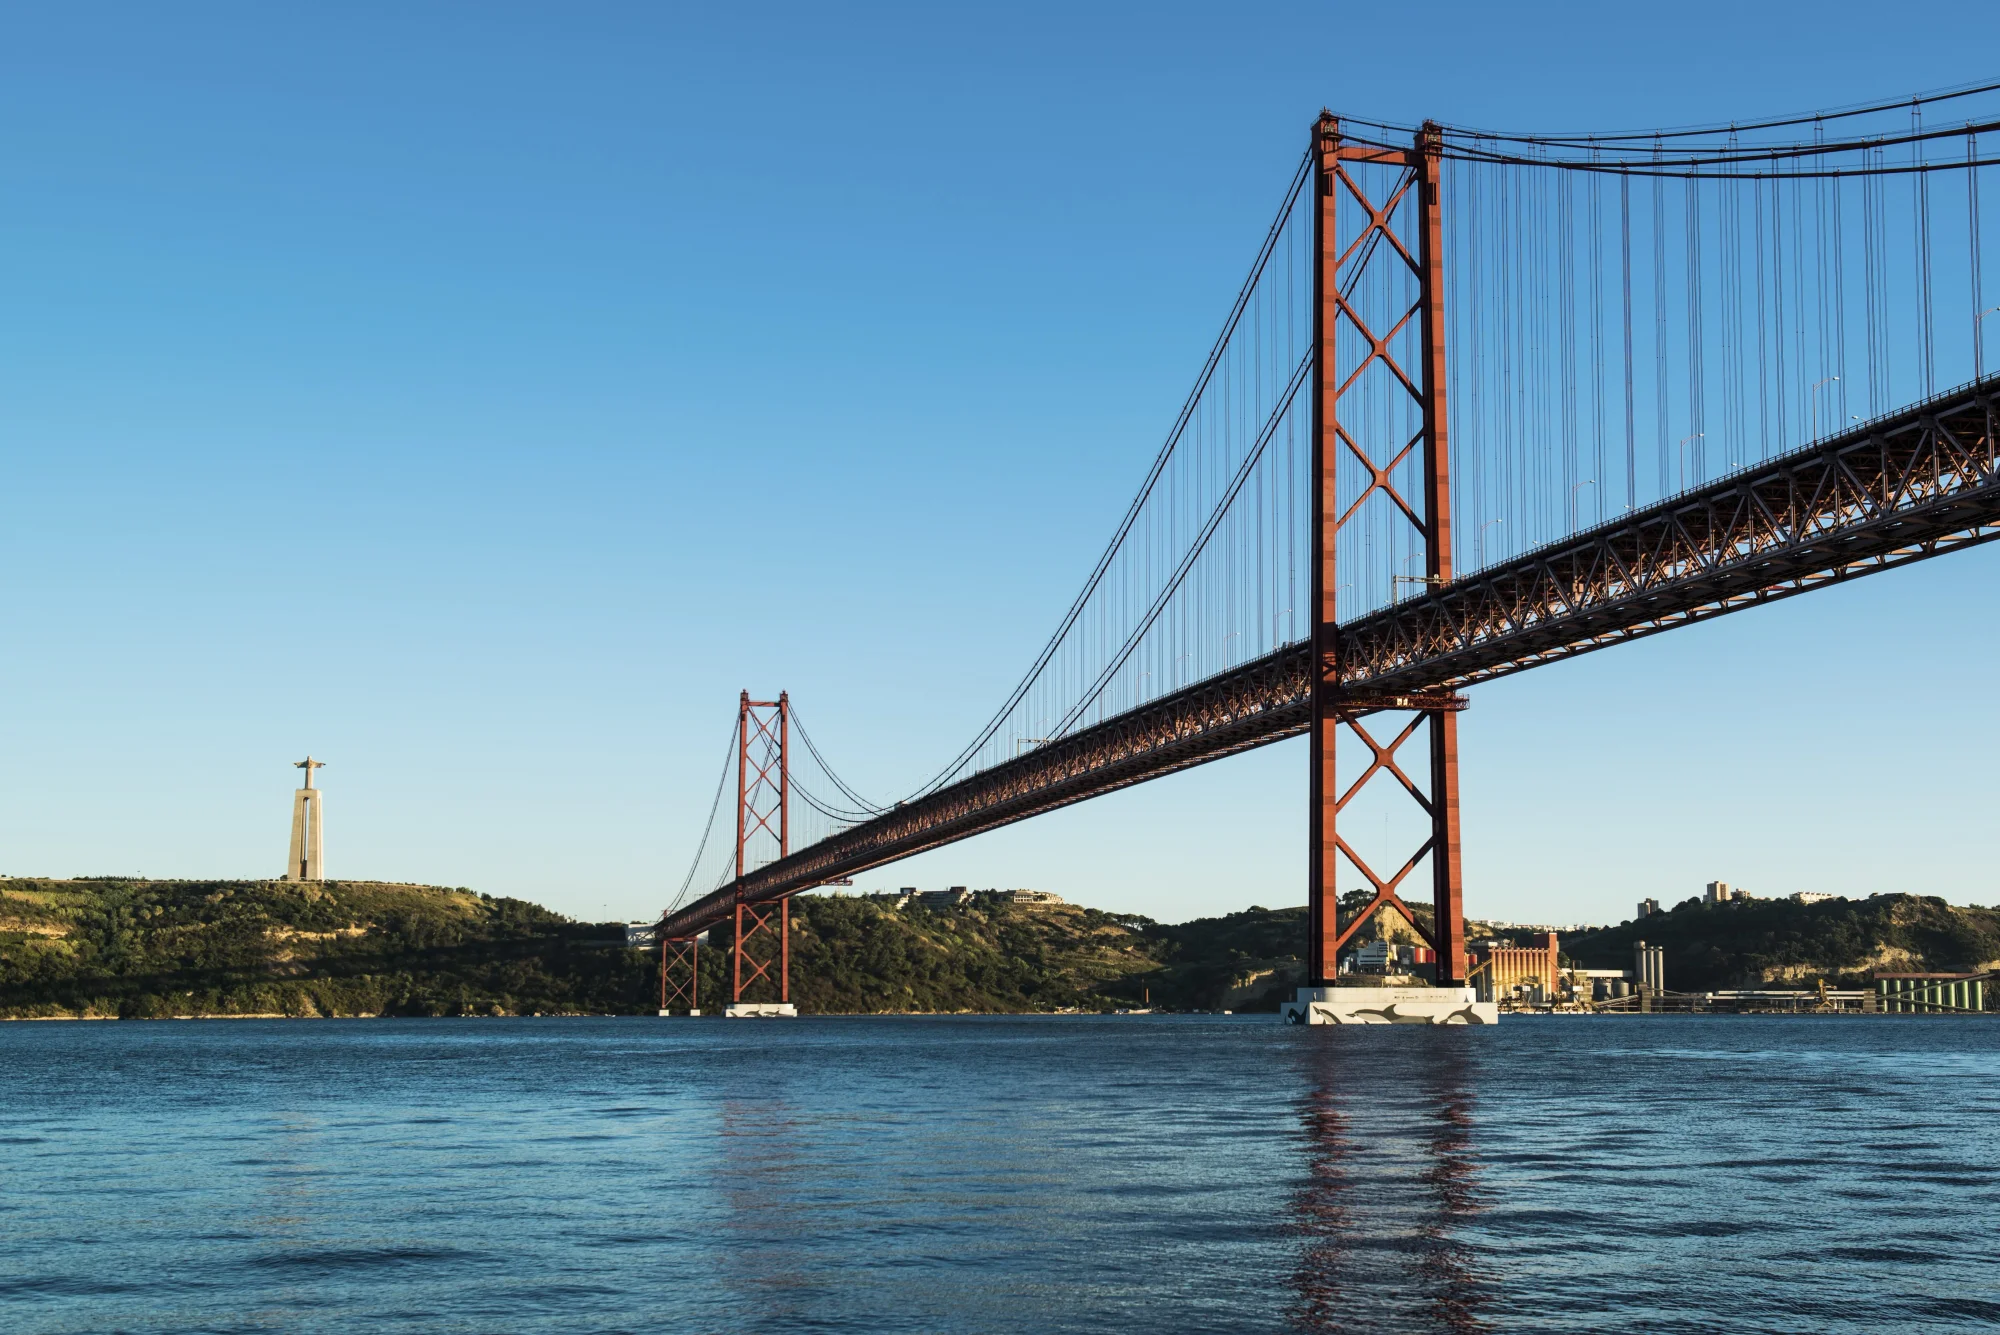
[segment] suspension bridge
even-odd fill
[[[1015,689],[957,756],[899,802],[875,804],[841,780],[800,724],[789,698],[742,699],[702,848],[660,926],[663,1010],[696,1007],[697,937],[727,923],[732,1003],[781,1006],[789,1001],[789,897],[1006,824],[1288,737],[1309,737],[1308,982],[1331,983],[1343,948],[1374,912],[1399,911],[1432,946],[1439,986],[1466,979],[1456,723],[1474,685],[1507,674],[2000,537],[1994,425],[2000,378],[1989,374],[1985,334],[2000,327],[1982,280],[1981,190],[2000,117],[2000,82],[1802,116],[1626,134],[1520,134],[1320,116],[1223,328],[1105,551]],[[1365,888],[1365,908],[1342,915],[1337,885]],[[1428,924],[1407,905],[1427,885]],[[733,804],[734,840],[715,828]]]

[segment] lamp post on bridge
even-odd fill
[[[1431,576],[1413,576],[1406,574],[1391,574],[1391,604],[1401,601],[1401,585],[1413,584],[1431,586],[1443,582]],[[1416,554],[1403,557],[1403,564],[1406,570],[1412,560],[1416,559]]]
[[[1820,404],[1818,393],[1822,387],[1840,381],[1840,376],[1829,376],[1813,384],[1810,391],[1812,412],[1812,439],[1816,441],[1819,437],[1817,424]]]
[[[1686,480],[1687,472],[1687,446],[1689,442],[1703,438],[1706,433],[1697,433],[1683,438],[1678,443],[1679,470],[1680,469],[1678,490],[1685,491],[1687,486]]]
[[[1569,490],[1569,530],[1573,533],[1577,527],[1577,513],[1576,494],[1579,489],[1588,486],[1595,486],[1595,479],[1589,479],[1572,486]]]
[[[1056,739],[1046,736],[1016,738],[1014,754],[1017,758],[1024,753],[1024,749],[1046,744]],[[1034,727],[1039,729],[1045,726],[1049,721],[1049,716],[1044,716],[1036,720]]]

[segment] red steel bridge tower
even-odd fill
[[[669,1016],[679,1011],[691,1016],[699,1016],[699,937],[671,939],[662,936],[660,940],[660,1016]]]
[[[739,700],[735,871],[738,884],[750,868],[750,847],[760,837],[776,841],[778,861],[790,852],[789,795],[789,760],[790,710],[788,693],[782,691],[776,701],[754,701],[745,690]],[[744,903],[740,895],[734,907],[734,931],[731,949],[731,1014],[790,1014],[789,987],[789,897],[761,903]]]
[[[781,692],[775,701],[752,700],[746,690],[740,694],[735,742],[736,818],[733,886],[741,886],[746,874],[769,862],[781,861],[790,853],[790,707],[788,693]],[[733,935],[729,949],[729,1015],[773,1016],[795,1014],[789,995],[789,897],[747,902],[739,890],[733,901]],[[661,999],[659,1013],[699,1015],[699,932],[673,934],[664,923],[659,930]],[[775,857],[756,860],[752,849],[775,844]]]
[[[1314,279],[1313,542],[1312,586],[1314,683],[1310,725],[1309,982],[1319,987],[1333,983],[1339,952],[1369,917],[1383,908],[1398,911],[1432,946],[1438,986],[1462,986],[1466,969],[1459,825],[1457,719],[1465,699],[1453,691],[1398,695],[1350,694],[1341,686],[1338,538],[1374,494],[1382,492],[1421,539],[1426,573],[1411,580],[1429,590],[1452,581],[1450,468],[1447,434],[1443,255],[1440,194],[1441,132],[1428,122],[1407,151],[1343,143],[1338,120],[1323,113],[1313,129]],[[1394,781],[1426,813],[1429,834],[1399,867],[1373,866],[1340,834],[1339,816],[1369,784]],[[1385,438],[1343,418],[1343,400],[1368,376],[1393,383],[1416,404],[1421,428],[1409,439]],[[1350,298],[1364,283],[1379,286],[1376,265],[1400,270],[1393,288],[1408,294],[1385,319]],[[1432,928],[1426,932],[1401,896],[1404,882],[1428,858],[1432,881]],[[1374,892],[1366,905],[1342,924],[1336,884],[1343,865],[1352,867]],[[1343,731],[1366,747],[1365,768],[1343,788],[1334,763]],[[1414,783],[1401,750],[1421,729],[1428,732],[1429,783]],[[1403,496],[1392,477],[1413,454],[1422,460],[1422,493]],[[1347,456],[1359,463],[1369,479],[1357,495],[1343,495],[1337,480]],[[1372,732],[1361,719],[1380,710],[1411,714],[1392,735],[1377,722]],[[1403,170],[1366,179],[1350,168],[1360,163]],[[1338,224],[1346,208],[1358,210],[1361,224],[1343,233]],[[1406,334],[1414,323],[1418,354],[1411,365]]]

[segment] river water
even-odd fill
[[[1509,1018],[1495,1029],[1284,1029],[1267,1017],[823,1018],[759,1023],[638,1018],[0,1024],[0,1329],[11,1331],[1232,1331],[1912,1332],[2000,1329],[2000,1025],[1974,1018],[1782,1017]]]

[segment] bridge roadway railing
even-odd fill
[[[1447,692],[1530,667],[2000,537],[2000,482],[1996,481],[1995,427],[2000,377],[1989,377],[1723,478],[1352,621],[1338,635],[1338,679],[1343,696],[1369,700]],[[994,766],[776,861],[663,918],[660,930],[669,940],[690,936],[727,917],[736,905],[773,900],[1069,804],[1303,732],[1310,721],[1310,648],[1297,643]]]
[[[1382,693],[1451,689],[2000,537],[2000,491],[1995,484],[1996,377],[1943,394],[1523,555],[1342,628],[1339,677],[1346,689]]]

